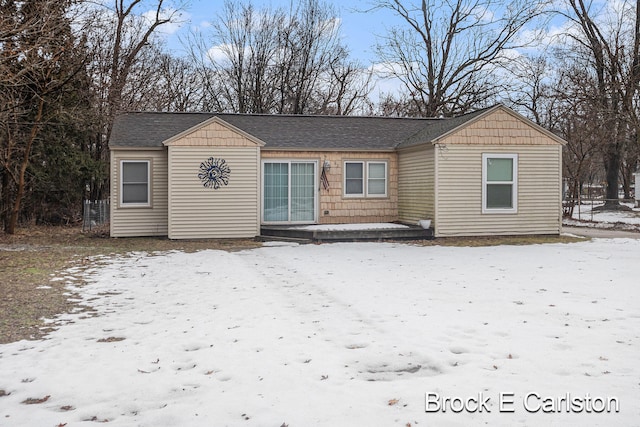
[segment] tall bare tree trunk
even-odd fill
[[[34,120],[26,143],[25,150],[20,166],[17,183],[16,184],[17,188],[15,197],[8,220],[5,224],[5,232],[9,234],[15,234],[19,217],[21,204],[25,191],[25,176],[29,161],[33,144],[38,134],[43,116],[44,106],[44,100],[41,96],[38,102],[38,104],[36,116]]]
[[[605,155],[606,189],[605,198],[605,207],[614,207],[619,205],[619,196],[618,192],[619,186],[619,175],[621,167],[621,150],[618,141],[610,143],[607,147],[607,151]]]

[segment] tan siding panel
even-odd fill
[[[399,220],[408,223],[415,223],[421,219],[434,219],[435,208],[434,179],[434,146],[425,146],[415,149],[401,151],[398,155],[398,202]]]
[[[170,146],[189,146],[194,147],[198,146],[202,147],[209,146],[240,147],[256,147],[256,143],[240,133],[236,132],[220,123],[212,122],[189,133],[178,139],[170,142]]]
[[[446,137],[446,144],[503,145],[557,145],[559,143],[541,130],[537,129],[525,120],[519,118],[516,114],[505,109],[498,109],[489,114]]]
[[[170,146],[169,150],[171,174],[169,185],[171,204],[169,210],[169,237],[173,239],[194,238],[250,238],[259,234],[259,207],[258,192],[259,152],[256,144],[250,146],[214,147],[194,147]],[[210,157],[220,158],[225,160],[230,169],[229,184],[218,189],[206,188],[198,177],[200,164]]]
[[[471,146],[449,145],[445,156],[438,156],[438,221],[436,231],[436,236],[477,235],[555,234],[560,232],[561,211],[560,200],[561,147],[557,145],[553,146]],[[482,153],[501,153],[518,154],[518,211],[514,214],[482,214]]]
[[[122,150],[111,150],[111,208],[110,231],[112,237],[166,236],[168,220],[167,215],[168,200],[167,187],[167,150],[138,151]],[[120,166],[120,160],[150,160],[152,169],[151,184],[152,194],[151,198],[152,206],[143,208],[131,208],[119,206]]]

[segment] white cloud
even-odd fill
[[[213,63],[222,63],[228,61],[229,52],[233,52],[236,48],[230,44],[220,44],[222,45],[217,45],[210,48],[206,53],[206,59]]]
[[[494,22],[497,18],[496,19],[496,14],[492,11],[485,7],[475,11],[475,16],[478,21],[489,23]]]
[[[370,95],[372,101],[377,104],[382,96],[389,95],[398,96],[406,92],[406,88],[403,82],[397,77],[393,76],[394,73],[398,74],[402,74],[401,67],[399,63],[375,63],[369,68],[373,75],[372,82],[373,88]]]

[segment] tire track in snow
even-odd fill
[[[331,275],[311,276],[298,270],[288,259],[290,252],[286,248],[266,248],[248,251],[241,254],[251,259],[253,266],[271,286],[271,290],[277,292],[283,299],[283,308],[294,311],[300,315],[306,327],[310,328],[311,333],[332,346],[345,362],[345,366],[354,366],[360,376],[369,381],[386,380],[392,377],[414,374],[430,376],[440,374],[444,368],[432,358],[407,348],[406,343],[396,341],[394,331],[386,326],[384,320],[365,314],[323,286],[324,281],[332,279]]]

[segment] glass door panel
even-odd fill
[[[288,192],[288,184],[289,178],[288,163],[264,163],[264,221],[288,221],[288,207],[289,203]]]
[[[315,173],[315,162],[291,162],[265,162],[263,180],[263,221],[268,222],[315,222],[315,193],[316,182]]]
[[[293,222],[310,221],[314,221],[314,192],[315,188],[314,181],[314,163],[297,163],[291,162],[291,213],[290,220]]]

